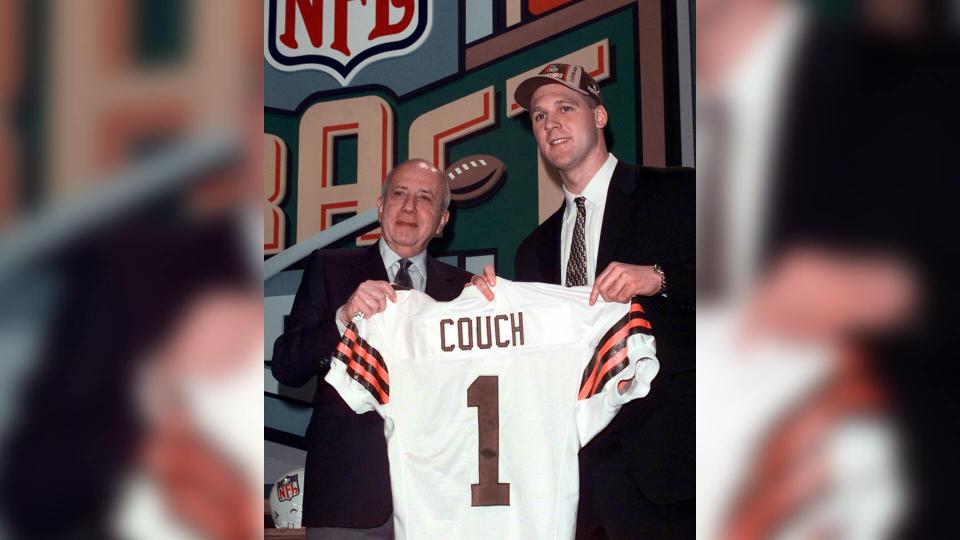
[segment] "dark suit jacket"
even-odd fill
[[[956,507],[951,502],[960,481],[960,405],[955,382],[958,377],[956,315],[956,271],[960,253],[956,239],[960,184],[956,180],[956,138],[950,135],[958,122],[956,49],[922,42],[899,43],[818,19],[808,28],[792,65],[775,165],[771,177],[770,223],[766,241],[766,259],[770,264],[789,249],[808,244],[831,247],[847,253],[878,250],[905,256],[923,280],[924,308],[899,334],[861,343],[872,369],[885,381],[895,407],[899,440],[914,505],[900,538],[957,537]]]
[[[156,349],[182,321],[187,308],[209,291],[227,288],[243,291],[256,290],[258,279],[247,260],[240,228],[230,215],[207,220],[191,220],[173,201],[164,200],[131,210],[90,231],[37,267],[39,275],[52,275],[57,278],[51,318],[30,374],[26,375],[4,442],[4,458],[0,464],[0,510],[7,534],[14,538],[113,539],[113,522],[124,478],[136,463],[137,447],[145,431],[139,403],[137,375]],[[54,520],[47,506],[34,504],[43,499],[58,509]],[[25,299],[35,297],[36,284],[30,282]]]
[[[382,418],[373,412],[357,416],[331,386],[320,380],[313,401],[314,409],[306,436],[308,447],[304,496],[304,525],[358,528],[371,528],[385,523],[392,511],[389,470]],[[340,338],[335,321],[335,312],[364,280],[389,280],[378,249],[375,245],[368,248],[349,250],[318,250],[311,253],[283,335],[275,342],[271,370],[277,381],[289,386],[301,386],[317,375],[321,380],[328,368],[327,361]],[[472,275],[428,256],[426,294],[439,301],[450,301],[458,296]]]
[[[624,407],[608,428],[581,450],[581,503],[577,537],[583,536],[587,517],[595,513],[609,536],[643,534],[683,536],[693,528],[695,417],[694,402],[695,380],[695,177],[693,169],[664,169],[637,167],[620,162],[614,171],[607,196],[597,260],[597,275],[612,261],[641,265],[659,264],[667,275],[668,295],[642,298],[656,337],[661,370],[652,385],[651,394]],[[560,236],[563,206],[523,241],[516,256],[516,280],[560,283]],[[663,519],[657,517],[664,507],[688,500],[682,516]],[[618,477],[629,476],[632,484],[626,484]]]

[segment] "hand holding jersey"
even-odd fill
[[[471,282],[465,285],[465,287],[476,286],[479,291],[487,300],[492,301],[495,296],[492,289],[496,284],[497,277],[493,265],[489,264],[485,264],[482,275],[475,275],[471,278]]]
[[[613,261],[597,277],[593,285],[590,296],[590,305],[594,304],[599,296],[608,302],[626,303],[634,296],[650,296],[660,293],[664,282],[661,274],[652,266],[634,265]]]
[[[478,289],[468,288],[454,301],[441,304],[415,291],[400,291],[380,316],[357,320],[346,329],[326,379],[357,413],[375,410],[384,417],[394,501],[395,529],[398,538],[573,538],[578,495],[578,450],[610,422],[623,404],[646,395],[659,369],[652,332],[639,303],[588,305],[590,289],[512,282],[499,278],[496,299],[489,303]]]
[[[664,275],[653,266],[634,265],[613,261],[597,276],[590,293],[589,304],[592,305],[601,297],[608,302],[628,303],[633,296],[651,296],[663,292]],[[492,288],[496,283],[496,276],[493,265],[488,264],[484,266],[483,275],[475,275],[467,286],[475,286],[489,300],[493,300],[494,296]]]
[[[342,307],[338,311],[338,319],[344,325],[349,324],[351,318],[360,315],[364,318],[368,318],[375,314],[384,311],[387,301],[396,302],[396,295],[390,283],[378,280],[368,280],[360,284]]]

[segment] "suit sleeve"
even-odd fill
[[[693,169],[683,168],[674,170],[665,181],[664,187],[665,203],[668,208],[675,208],[674,230],[676,231],[676,241],[680,242],[684,260],[674,263],[661,265],[667,279],[667,304],[672,311],[694,311],[696,302],[696,245],[695,228],[696,218],[695,173]]]
[[[301,386],[306,383],[315,375],[323,376],[326,369],[325,359],[330,357],[340,337],[335,321],[336,306],[330,306],[324,256],[317,250],[311,256],[303,275],[291,312],[286,321],[287,329],[275,342],[271,367],[272,374],[281,383],[288,386]]]
[[[375,410],[382,416],[386,415],[384,408],[390,401],[389,373],[386,360],[376,344],[378,340],[371,338],[375,324],[365,319],[356,319],[347,326],[333,354],[330,368],[325,377],[326,382],[333,386],[344,400],[358,415]]]
[[[651,328],[637,296],[627,307],[622,304],[605,304],[600,308],[608,312],[615,311],[620,315],[612,324],[599,326],[603,333],[592,338],[596,345],[582,372],[576,409],[576,421],[581,445],[585,445],[598,433],[609,424],[624,404],[647,395],[659,369],[655,343]],[[620,389],[620,384],[625,382],[624,388]]]

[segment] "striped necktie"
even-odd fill
[[[566,279],[565,286],[570,287],[587,285],[587,270],[585,240],[585,197],[576,197],[575,201],[577,208],[577,216],[573,234],[566,272]]]

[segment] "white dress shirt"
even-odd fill
[[[577,214],[575,199],[581,196],[585,197],[585,241],[587,265],[587,284],[592,286],[597,270],[597,253],[599,245],[606,199],[612,175],[618,161],[612,154],[608,154],[608,158],[587,184],[582,193],[578,194],[571,193],[564,186],[563,191],[566,202],[561,229],[561,284],[565,283],[567,266],[569,257],[572,237],[576,222]]]

